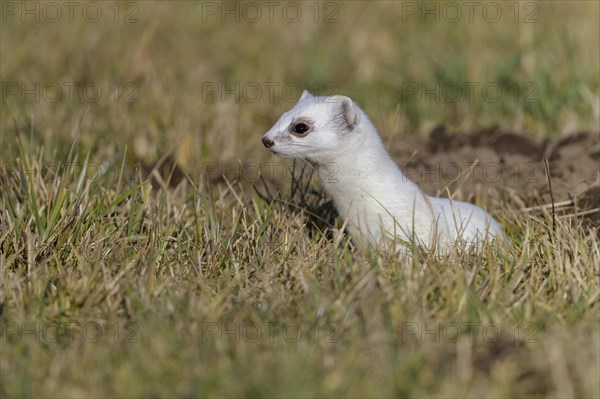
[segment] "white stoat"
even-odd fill
[[[398,238],[402,242],[416,244],[437,250],[460,241],[469,247],[478,246],[482,243],[503,235],[501,227],[488,213],[473,204],[428,196],[421,191],[418,186],[407,178],[387,152],[376,130],[364,112],[347,96],[314,97],[305,90],[298,102],[290,111],[283,114],[262,139],[263,144],[276,155],[287,158],[296,158],[306,160],[316,168],[323,187],[332,198],[341,218],[347,221],[350,233],[354,239],[376,245],[388,239]]]

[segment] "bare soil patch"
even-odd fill
[[[484,195],[491,187],[505,194],[514,194],[521,200],[524,207],[534,207],[552,203],[563,204],[562,212],[580,212],[595,225],[600,226],[600,132],[582,132],[554,138],[539,139],[523,134],[500,129],[495,127],[466,134],[449,133],[443,126],[438,126],[426,137],[404,136],[394,138],[390,151],[395,159],[400,160],[402,169],[428,193],[442,195],[449,193],[465,200],[472,200],[474,195]],[[547,160],[550,180],[546,169],[545,160]]]

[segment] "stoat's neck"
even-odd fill
[[[436,234],[432,230],[434,217],[430,202],[417,186],[405,176],[388,154],[375,129],[368,125],[359,131],[352,131],[344,148],[340,148],[340,152],[336,158],[330,162],[317,165],[321,184],[332,198],[342,219],[347,220],[351,229],[358,231],[360,236],[373,244],[378,243],[383,231],[396,235],[400,231],[405,232],[403,239],[410,240],[415,238],[426,244]]]
[[[334,198],[338,195],[346,197],[352,194],[362,193],[366,192],[372,194],[384,192],[396,194],[396,200],[414,197],[415,192],[420,192],[419,188],[405,176],[386,150],[378,134],[371,124],[360,124],[355,131],[347,134],[354,136],[349,138],[347,144],[331,162],[317,165],[321,182]]]
[[[389,155],[375,130],[365,129],[361,131],[354,131],[349,134],[356,134],[340,152],[335,160],[327,164],[322,164],[317,166],[321,183],[333,200],[342,219],[347,220],[350,231],[358,231],[360,237],[373,244],[379,242],[384,230],[389,234],[398,235],[405,240],[416,239],[420,242],[428,243],[435,234],[432,230],[434,216],[428,199],[413,182],[408,179]]]

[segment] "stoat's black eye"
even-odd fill
[[[293,133],[297,134],[298,135],[303,135],[307,134],[310,129],[310,126],[305,123],[301,122],[296,124],[295,124],[292,129]]]

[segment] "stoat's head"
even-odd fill
[[[284,113],[270,130],[263,136],[262,141],[265,146],[278,156],[286,158],[300,158],[318,163],[333,161],[351,140],[349,136],[354,132],[360,121],[360,110],[349,97],[338,95],[326,97],[316,97],[305,91],[298,102],[290,111]]]

